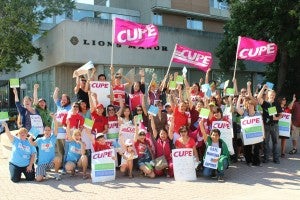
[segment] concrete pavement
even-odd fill
[[[91,199],[146,199],[208,199],[236,199],[240,200],[249,199],[268,200],[266,199],[278,200],[286,199],[293,200],[300,199],[300,155],[298,151],[298,154],[292,155],[287,154],[287,158],[281,159],[281,164],[275,164],[271,162],[260,167],[249,167],[243,162],[232,164],[225,174],[225,183],[220,183],[213,179],[198,178],[197,181],[189,182],[178,182],[171,178],[164,178],[166,177],[152,179],[141,177],[136,173],[134,179],[129,179],[118,173],[117,180],[105,183],[91,183],[91,179],[83,180],[81,174],[71,178],[67,175],[63,175],[61,181],[57,181],[53,179],[49,179],[42,183],[21,181],[20,183],[14,183],[9,180],[8,159],[4,158],[0,158],[0,200],[37,199],[49,200],[56,199],[88,200]],[[0,157],[2,155],[0,150]]]

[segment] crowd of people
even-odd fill
[[[289,152],[291,155],[297,153],[297,142],[300,130],[300,105],[299,96],[294,95],[288,105],[285,97],[276,98],[276,93],[265,85],[253,92],[251,82],[247,82],[246,87],[238,91],[237,80],[233,80],[234,95],[226,95],[226,88],[218,90],[216,82],[209,80],[210,69],[206,72],[205,81],[202,77],[198,82],[190,84],[184,75],[182,84],[177,84],[175,89],[170,87],[170,81],[176,80],[179,75],[178,73],[167,75],[160,82],[154,74],[147,89],[145,85],[145,74],[143,70],[139,71],[140,81],[133,82],[120,73],[115,73],[112,66],[110,77],[111,84],[110,105],[104,106],[103,102],[98,102],[97,94],[90,91],[90,81],[107,81],[105,73],[95,77],[96,70],[91,70],[85,75],[77,75],[74,91],[77,99],[74,103],[68,94],[60,93],[59,88],[55,88],[53,97],[56,107],[56,111],[52,113],[47,107],[46,99],[38,97],[39,84],[34,85],[33,99],[27,96],[23,98],[22,105],[19,99],[17,89],[13,88],[15,103],[19,113],[18,125],[19,129],[17,135],[13,135],[5,122],[1,123],[12,145],[12,155],[9,165],[10,174],[12,182],[19,182],[23,173],[28,181],[44,181],[48,169],[54,169],[54,176],[56,180],[61,180],[61,174],[69,173],[73,177],[80,168],[84,179],[90,178],[89,171],[91,167],[91,153],[113,148],[117,151],[117,161],[121,172],[133,178],[135,169],[139,170],[143,175],[152,178],[159,176],[174,177],[172,157],[172,149],[191,148],[195,160],[197,173],[207,177],[216,177],[220,181],[224,181],[224,174],[231,162],[236,162],[241,159],[245,159],[247,166],[262,166],[262,163],[269,163],[271,158],[274,163],[280,164],[280,159],[285,158],[287,137],[279,136],[278,120],[282,117],[282,113],[292,113],[292,127],[291,135],[293,142],[293,146]],[[251,116],[262,116],[264,127],[264,142],[244,146],[241,137],[241,129],[240,120]],[[221,139],[222,131],[211,126],[214,121],[228,121],[233,129],[233,139],[234,154],[230,155],[228,144]],[[217,164],[217,170],[203,166],[207,148],[211,146],[221,148],[221,154],[211,161]],[[131,125],[136,128],[133,139],[122,138],[120,131],[121,125]],[[155,162],[163,156],[167,163],[163,168],[155,168]],[[210,111],[207,118],[199,117],[202,108]],[[159,111],[154,115],[147,111],[149,106],[155,106]],[[86,119],[93,120],[93,125],[90,129],[84,125]],[[277,115],[269,115],[269,108],[276,106]],[[209,84],[209,94],[202,89],[201,84]],[[131,92],[126,94],[126,87],[131,87]],[[38,134],[33,134],[35,128],[39,130]],[[133,101],[138,95],[139,103]],[[279,148],[279,139],[281,139],[281,148]],[[272,143],[270,149],[270,138]]]

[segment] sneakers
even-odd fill
[[[66,170],[63,168],[61,172],[62,175],[65,175],[66,174]]]
[[[277,160],[272,161],[276,164],[280,164],[280,162],[281,161]]]
[[[85,174],[83,176],[83,180],[85,180],[89,178],[89,175]]]
[[[289,153],[290,154],[296,154],[297,153],[297,149],[293,148]]]
[[[222,176],[218,176],[218,182],[224,182],[224,177]]]
[[[61,180],[61,175],[59,173],[55,173],[54,176],[54,177],[57,181],[60,180]]]

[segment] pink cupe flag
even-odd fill
[[[205,72],[211,67],[212,63],[212,54],[209,52],[200,51],[192,49],[189,48],[181,45],[176,44],[175,46],[175,50],[173,56],[172,62],[182,63],[185,64],[194,66],[201,70]]]
[[[142,47],[153,47],[158,46],[158,43],[159,35],[158,29],[154,24],[144,25],[133,22],[117,18],[115,18],[113,22],[113,42],[118,44]]]
[[[276,57],[277,53],[277,45],[274,43],[269,43],[264,41],[260,41],[245,37],[240,37],[239,35],[239,39],[237,51],[237,57],[238,59],[249,60],[266,63],[270,63],[274,61]]]

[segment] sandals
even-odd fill
[[[297,149],[293,148],[289,153],[290,154],[296,154],[297,153]]]

